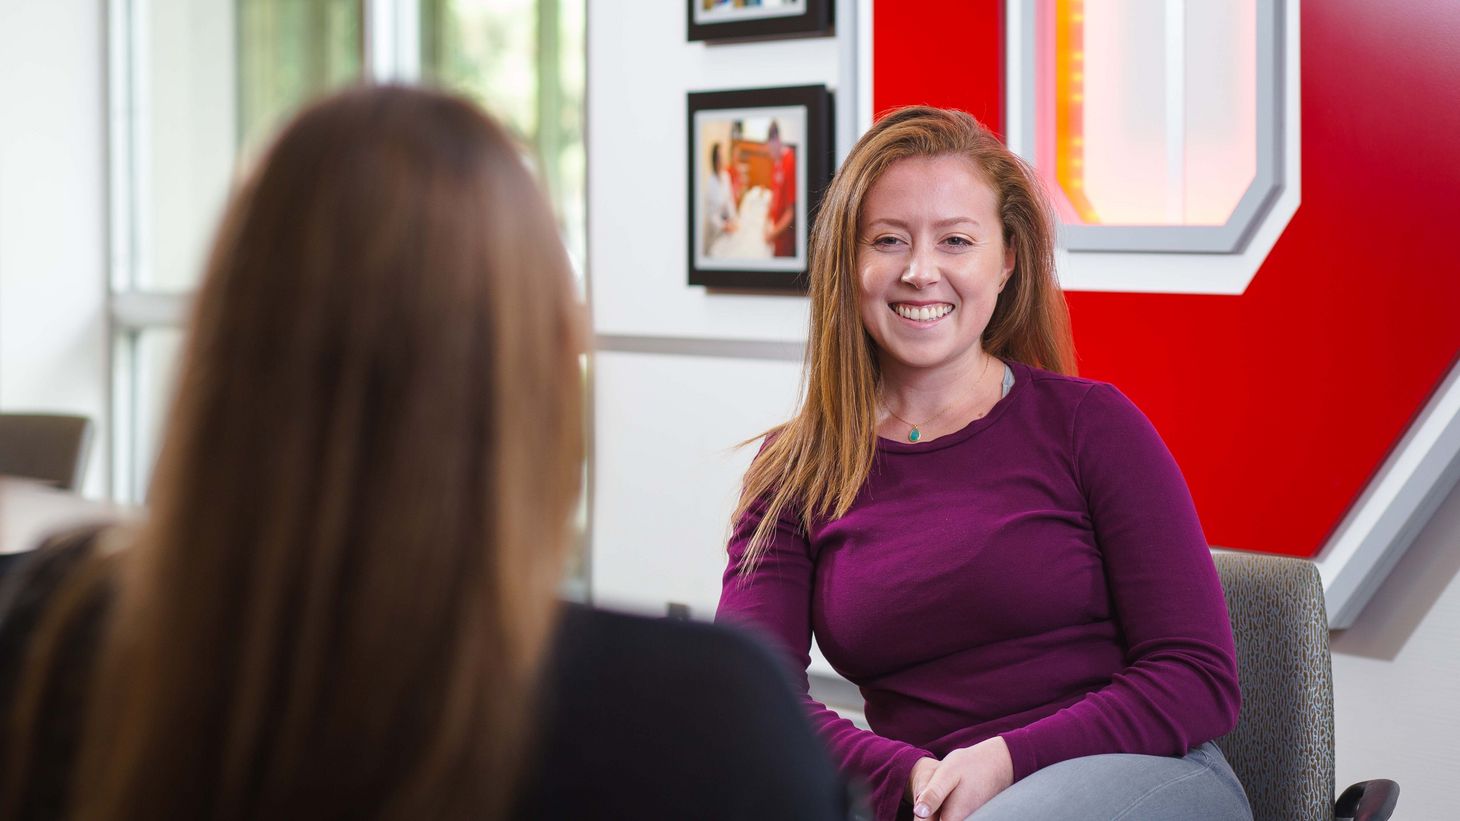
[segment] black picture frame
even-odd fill
[[[832,173],[833,162],[833,96],[824,85],[797,86],[688,93],[687,98],[687,259],[689,284],[713,288],[802,293],[808,288],[809,227]],[[794,195],[788,207],[776,189],[786,170],[785,156],[774,156],[775,144],[769,138],[769,123],[776,123],[781,150],[789,154],[795,173]],[[784,217],[789,206],[791,221],[778,240],[766,241],[763,233],[773,207]],[[731,220],[717,220],[728,206]],[[721,172],[711,171],[718,158]]]
[[[687,18],[687,40],[692,41],[737,41],[826,36],[834,34],[834,0],[800,0],[801,8],[799,12],[768,14],[760,7],[750,6],[718,11],[703,9],[704,0],[686,0]]]

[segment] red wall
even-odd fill
[[[1460,3],[1449,0],[1326,0],[1301,4],[1301,206],[1242,296],[1219,296],[1070,292],[1081,375],[1114,382],[1150,415],[1185,471],[1211,544],[1308,557],[1317,553],[1460,354],[1460,24]],[[961,108],[1002,131],[1002,1],[880,0],[873,14],[873,101],[876,111],[919,102]]]

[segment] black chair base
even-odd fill
[[[1376,779],[1357,783],[1347,788],[1338,799],[1335,805],[1335,821],[1385,821],[1390,818],[1395,808],[1399,794],[1399,785],[1392,780]]]

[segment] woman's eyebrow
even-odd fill
[[[975,227],[981,227],[981,223],[971,217],[955,216],[939,220],[933,223],[933,228],[942,228],[954,225],[967,223]],[[868,228],[881,224],[904,229],[910,228],[908,223],[897,219],[884,217],[875,219],[867,223]]]

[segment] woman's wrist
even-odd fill
[[[909,775],[905,789],[904,800],[911,804],[917,793],[931,778],[934,771],[939,763],[937,759],[929,757],[923,757],[915,762]]]

